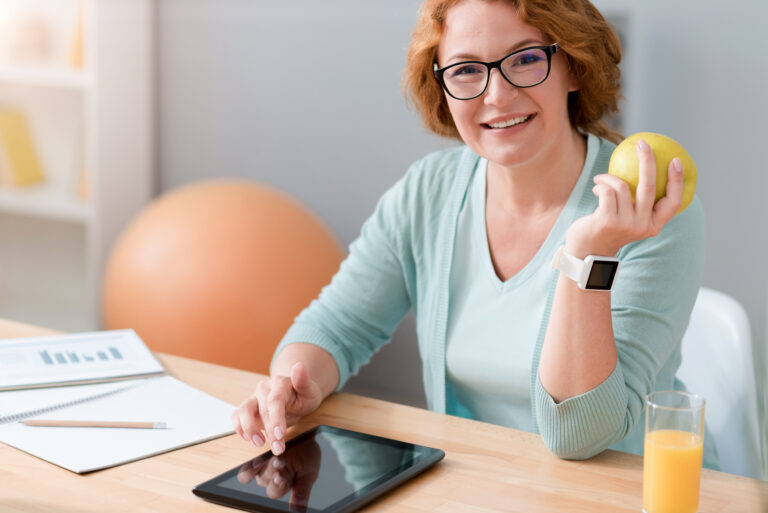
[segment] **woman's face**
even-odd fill
[[[497,70],[492,70],[487,89],[481,96],[470,100],[458,100],[446,95],[450,112],[464,142],[478,154],[499,165],[507,167],[533,162],[536,158],[557,150],[574,133],[568,117],[567,100],[568,92],[576,89],[567,68],[567,62],[562,53],[556,53],[552,58],[551,70],[548,78],[541,84],[528,88],[517,88],[505,80]],[[449,9],[446,16],[444,31],[438,50],[438,66],[442,67],[465,60],[496,61],[516,50],[537,45],[550,45],[556,41],[547,41],[539,30],[521,21],[515,8],[507,3],[467,0]],[[512,126],[500,127],[499,123],[513,121]]]

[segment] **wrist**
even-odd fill
[[[612,289],[620,264],[617,258],[604,255],[588,254],[583,258],[572,255],[564,245],[556,251],[552,261],[552,267],[577,284],[581,290],[608,291]]]
[[[563,249],[570,255],[583,260],[590,255],[610,257],[615,257],[620,248],[616,248],[606,245],[573,241],[567,239]]]

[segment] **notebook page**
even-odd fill
[[[233,433],[231,418],[234,407],[186,384],[168,375],[146,379],[142,384],[102,398],[85,402],[35,417],[37,419],[100,420],[166,422],[166,429],[32,427],[15,422],[0,425],[0,441],[28,453],[75,472],[83,473],[125,463]]]
[[[144,382],[143,379],[85,385],[20,390],[0,391],[0,425],[9,422],[13,422],[85,401],[107,396]]]

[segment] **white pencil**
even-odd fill
[[[87,420],[27,420],[20,423],[30,426],[49,427],[67,427],[122,428],[159,429],[166,429],[166,422],[146,422],[124,421],[109,421]]]

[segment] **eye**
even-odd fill
[[[527,66],[534,65],[541,62],[546,60],[546,56],[543,52],[539,51],[528,51],[513,56],[512,62],[510,64],[514,67],[522,67]]]
[[[481,77],[485,74],[485,68],[483,65],[476,63],[462,63],[448,69],[447,72],[450,79],[471,79]]]

